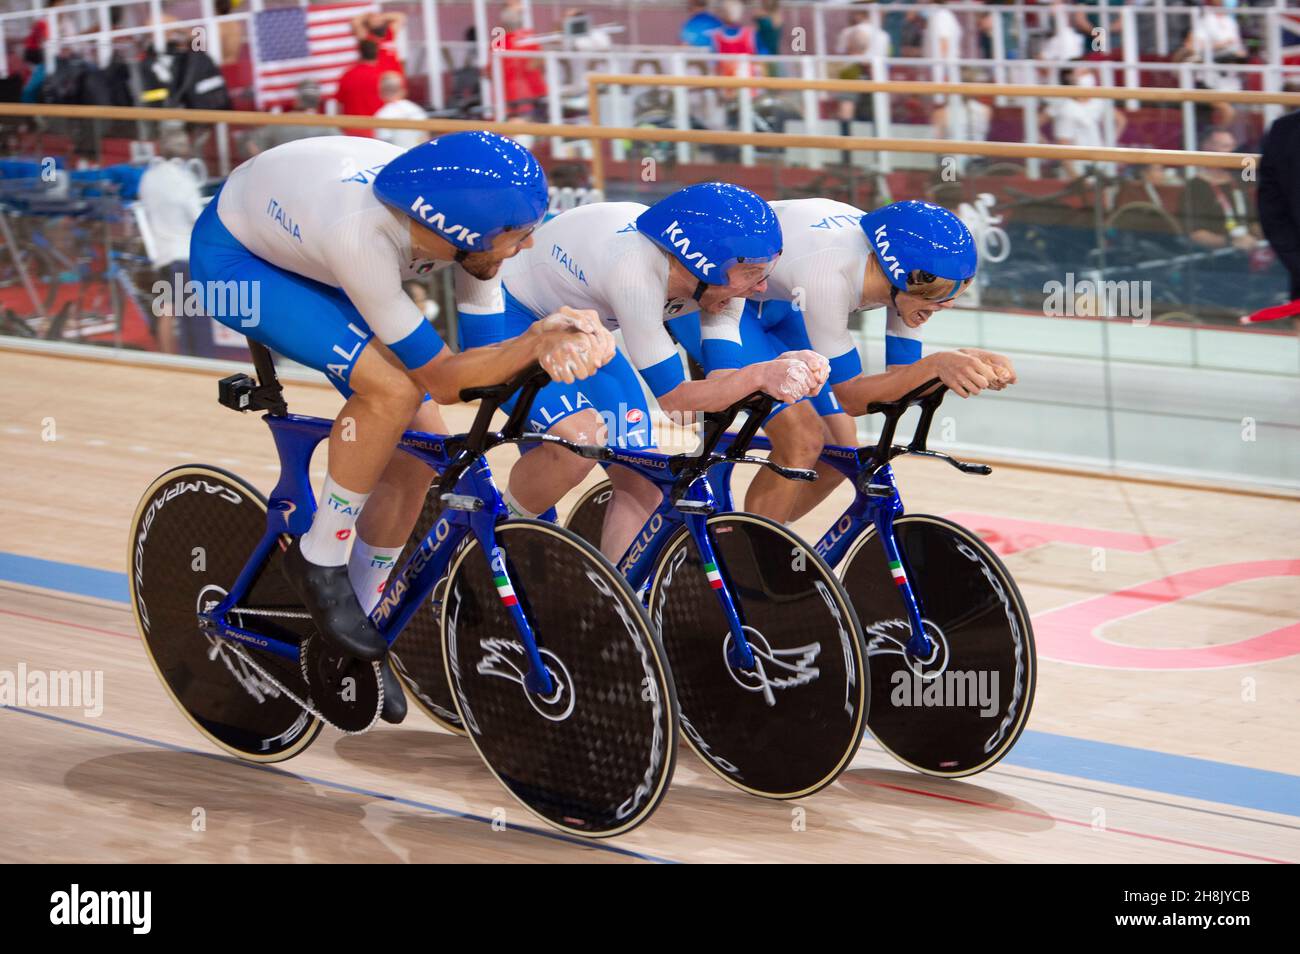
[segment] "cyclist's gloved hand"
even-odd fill
[[[815,382],[815,386],[812,393],[818,393],[828,378],[830,370],[829,361],[819,353],[811,350],[796,350],[782,353],[778,358],[785,359],[792,359],[802,361],[807,367]]]
[[[783,402],[790,403],[800,400],[819,389],[820,385],[815,385],[815,379],[813,374],[802,360],[785,358],[780,358],[757,365],[759,376],[759,387],[765,393]]]

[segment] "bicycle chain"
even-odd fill
[[[380,685],[380,707],[371,723],[362,730],[347,730],[338,726],[320,712],[317,708],[301,698],[273,676],[247,653],[243,646],[233,641],[223,640],[239,659],[256,671],[265,679],[273,685],[304,710],[327,725],[346,735],[358,735],[369,731],[379,719],[379,711],[382,711],[382,681]]]

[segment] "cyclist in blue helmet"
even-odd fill
[[[825,443],[852,446],[858,442],[855,415],[862,415],[871,402],[894,399],[936,376],[963,397],[1015,383],[1015,370],[1007,357],[971,347],[921,356],[920,329],[935,313],[952,307],[973,282],[978,266],[976,243],[966,226],[950,211],[923,201],[898,202],[869,213],[830,199],[802,199],[772,203],[785,237],[785,251],[763,290],[751,297],[741,318],[741,352],[720,355],[703,347],[698,327],[689,317],[670,322],[670,329],[707,372],[762,361],[783,351],[812,348],[829,360],[828,385],[807,401],[781,408],[764,424],[768,435],[793,466],[818,468],[821,480],[799,486],[764,470],[757,473],[746,495],[746,509],[780,520],[799,518],[829,493],[843,476],[817,460]],[[849,324],[858,311],[878,307],[886,308],[885,374],[866,375]]]
[[[590,378],[572,385],[554,384],[543,390],[530,412],[530,427],[584,443],[607,441],[617,446],[648,447],[655,443],[642,381],[656,397],[661,410],[671,415],[724,408],[757,389],[789,401],[819,389],[829,368],[812,350],[780,355],[701,381],[690,381],[665,322],[678,315],[695,314],[708,353],[739,352],[738,318],[746,297],[761,293],[782,251],[782,231],[768,203],[747,189],[718,182],[685,187],[649,207],[633,202],[593,203],[564,212],[537,229],[535,246],[506,263],[501,272],[503,298],[499,315],[462,319],[462,344],[469,348],[508,337],[563,304],[591,310],[624,338],[620,354]],[[508,506],[519,515],[536,515],[548,509],[588,474],[593,462],[550,446],[534,448],[512,469],[505,493]],[[609,468],[617,491],[602,541],[602,550],[613,559],[621,555],[660,499],[656,488],[623,467]]]
[[[329,440],[328,470],[312,526],[285,552],[285,572],[324,637],[338,650],[363,659],[381,659],[387,646],[368,616],[420,511],[433,473],[410,455],[392,453],[404,428],[446,432],[436,405],[423,399],[454,403],[461,389],[500,382],[538,359],[561,382],[586,377],[613,356],[613,339],[594,317],[570,311],[548,316],[520,337],[474,354],[453,355],[402,287],[403,282],[457,262],[457,299],[465,301],[492,283],[501,263],[531,244],[531,231],[547,211],[547,180],[538,162],[521,145],[493,133],[469,132],[446,135],[405,152],[381,141],[351,137],[323,137],[290,142],[260,154],[237,168],[201,215],[191,235],[191,275],[206,291],[210,317],[294,360],[322,372],[346,399]],[[405,709],[400,688],[385,665],[385,718],[398,722]],[[216,291],[248,291],[219,298]]]

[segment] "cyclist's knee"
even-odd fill
[[[810,467],[819,457],[825,444],[824,431],[820,421],[814,410],[806,402],[789,407],[780,413],[766,428],[773,444],[773,450],[791,466]]]
[[[405,421],[411,419],[420,408],[424,396],[422,392],[402,369],[390,363],[373,348],[368,346],[363,352],[353,369],[349,383],[355,393],[368,403],[378,406],[387,415],[391,415]]]

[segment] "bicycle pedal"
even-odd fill
[[[449,509],[461,511],[476,512],[482,510],[484,505],[482,499],[475,496],[451,493],[441,494],[440,501]]]
[[[712,514],[716,508],[707,502],[687,500],[686,499],[675,501],[674,506],[678,511],[691,513],[706,514]]]

